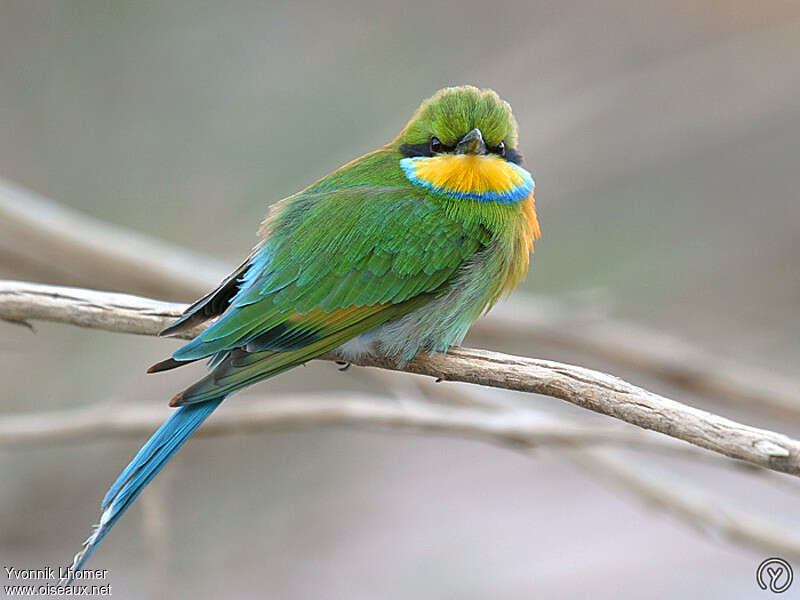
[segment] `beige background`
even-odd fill
[[[537,200],[544,233],[525,289],[664,329],[720,354],[800,378],[800,205],[797,188],[800,135],[800,5],[794,2],[419,2],[366,2],[0,2],[0,174],[88,214],[138,229],[236,264],[249,250],[267,205],[394,137],[423,97],[446,85],[466,83],[492,87],[511,103],[521,127],[521,146],[537,182]],[[753,572],[764,553],[730,545],[639,502],[546,449],[529,457],[474,442],[388,433],[330,429],[209,438],[191,442],[113,531],[90,565],[108,569],[115,597],[282,598],[757,598]],[[143,369],[175,347],[169,342],[40,324],[37,335],[0,323],[0,407],[8,413],[104,402],[162,403],[200,371],[147,377]],[[9,451],[0,457],[0,564],[29,568],[65,562],[88,532],[103,493],[141,443],[129,440]],[[798,529],[797,494],[705,465],[659,460],[664,479],[695,481],[739,506]],[[639,375],[555,348],[472,339],[468,343],[607,369],[657,391],[757,424],[797,435],[800,425],[694,398]],[[252,389],[250,395],[375,388],[357,369],[339,375],[330,364],[314,364]],[[583,416],[551,399],[532,399],[545,410]],[[0,255],[0,277],[15,276],[14,256]]]

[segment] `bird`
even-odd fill
[[[461,342],[473,323],[526,277],[540,229],[534,199],[534,178],[524,166],[518,143],[518,127],[509,104],[494,91],[467,85],[442,89],[422,102],[400,134],[387,144],[348,163],[299,192],[273,204],[259,231],[259,241],[244,261],[212,291],[195,302],[159,335],[178,334],[213,319],[212,324],[147,372],[161,372],[207,358],[210,373],[172,398],[174,411],[127,465],[102,500],[100,519],[67,570],[67,585],[141,492],[212,412],[233,392],[276,375],[333,350],[346,362],[376,354],[402,366],[420,353],[442,353]]]

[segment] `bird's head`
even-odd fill
[[[487,202],[513,203],[523,200],[533,192],[534,182],[530,173],[521,166],[522,157],[517,148],[517,126],[509,105],[492,90],[480,90],[471,86],[444,88],[422,104],[393,144],[403,156],[399,163],[409,181],[434,193],[452,197]]]

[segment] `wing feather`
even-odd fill
[[[215,316],[220,317],[214,324],[174,353],[172,358],[155,365],[152,370],[163,370],[210,356],[216,368],[209,375],[174,398],[172,405],[203,401],[273,375],[330,350],[376,326],[415,310],[446,291],[466,259],[484,246],[483,232],[469,229],[462,223],[449,218],[439,204],[414,188],[361,186],[301,193],[280,203],[265,224],[266,237],[243,264],[213,292],[192,305],[165,333],[172,333]]]
[[[450,220],[436,203],[417,193],[401,188],[382,188],[379,193],[368,186],[312,194],[312,203],[306,198],[297,204],[291,198],[281,205],[269,224],[270,234],[243,269],[242,285],[219,321],[172,355],[175,360],[192,360],[247,346],[261,350],[284,350],[304,341],[319,339],[350,327],[353,319],[372,322],[375,315],[384,314],[384,321],[396,316],[397,310],[387,311],[388,307],[402,304],[420,294],[431,298],[444,291],[465,258],[479,249],[481,241],[460,223]],[[302,221],[293,214],[295,206],[301,206],[305,217]]]

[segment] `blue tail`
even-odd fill
[[[169,418],[153,435],[139,451],[108,491],[101,505],[102,514],[99,523],[85,542],[81,551],[76,554],[70,567],[69,576],[63,580],[68,586],[74,577],[74,572],[81,569],[117,521],[138,496],[144,488],[158,473],[183,444],[227,396],[222,397],[198,403],[181,406]]]

